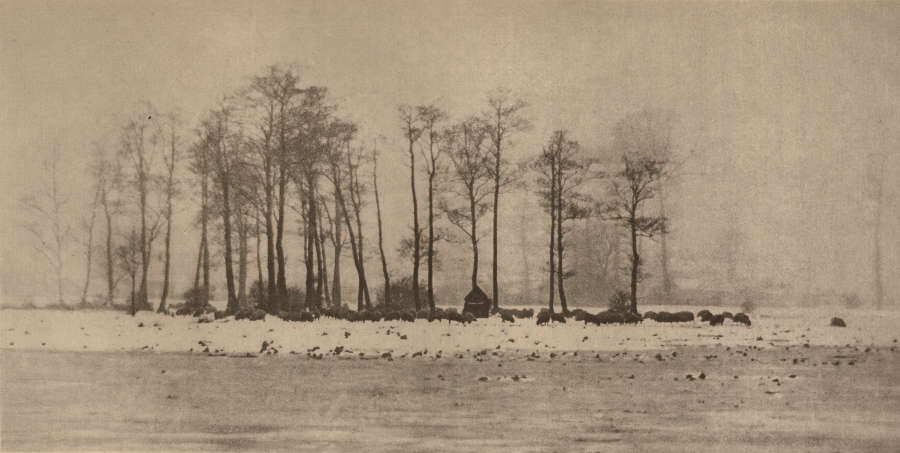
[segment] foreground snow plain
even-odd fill
[[[391,357],[441,358],[487,351],[518,352],[525,354],[570,351],[628,351],[659,350],[687,346],[751,346],[769,348],[792,345],[829,346],[893,346],[900,337],[900,312],[838,309],[781,309],[767,308],[751,313],[752,326],[748,327],[728,321],[723,326],[711,326],[698,320],[686,323],[658,323],[649,320],[637,325],[590,325],[570,319],[568,323],[537,327],[533,319],[518,320],[514,323],[504,323],[497,317],[479,320],[469,325],[425,320],[353,323],[323,317],[313,322],[288,322],[269,316],[263,321],[225,319],[199,324],[196,318],[141,312],[133,317],[123,312],[0,309],[0,348],[19,350],[78,351],[137,351],[184,352],[235,355],[258,354],[322,354],[326,357],[379,357],[389,353]],[[642,310],[667,311],[689,310],[695,312],[704,307],[646,306]],[[832,316],[839,316],[847,322],[846,328],[830,327]],[[711,311],[740,311],[735,307],[718,307]]]

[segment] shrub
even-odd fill
[[[609,309],[610,311],[622,313],[622,312],[631,311],[630,293],[622,290],[617,290],[610,296],[609,301]]]
[[[415,302],[414,293],[412,287],[412,278],[408,276],[396,281],[391,281],[391,303],[390,307],[386,307],[385,300],[384,287],[380,288],[376,295],[376,304],[377,306],[397,310],[415,310]],[[420,304],[424,306],[428,305],[427,286],[419,284],[419,296]]]
[[[643,314],[643,319],[647,319],[656,320],[657,317],[657,313],[652,311],[648,311]]]
[[[186,290],[182,296],[185,301],[176,311],[176,315],[185,315],[198,316],[208,311],[210,307],[206,292],[203,287],[193,287]],[[209,288],[209,294],[213,294],[214,290],[213,288]]]

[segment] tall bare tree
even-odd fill
[[[522,110],[528,106],[524,100],[513,98],[509,90],[501,88],[490,93],[488,102],[489,108],[482,117],[492,145],[491,149],[492,161],[489,167],[494,184],[492,209],[493,213],[492,234],[492,297],[493,309],[497,309],[499,305],[498,261],[499,201],[501,189],[512,181],[508,161],[504,155],[510,144],[510,139],[512,135],[530,128],[530,123],[522,114]]]
[[[68,248],[71,237],[71,227],[66,221],[66,211],[69,200],[60,186],[60,169],[62,162],[62,155],[58,146],[54,145],[51,149],[49,155],[42,163],[42,167],[47,180],[46,184],[37,191],[22,198],[18,201],[28,219],[24,227],[36,239],[35,250],[43,257],[53,269],[56,281],[58,302],[63,304],[63,281],[64,257]]]
[[[647,131],[641,127],[642,120],[639,114],[625,117],[616,124],[614,131],[614,149],[621,154],[621,164],[611,181],[611,198],[606,209],[610,219],[618,222],[629,231],[631,242],[631,310],[637,313],[637,293],[641,260],[638,241],[639,237],[651,237],[666,232],[666,218],[659,215],[644,215],[644,202],[653,198],[658,194],[659,180],[664,174],[668,161],[659,153],[654,140],[648,140]]]
[[[471,283],[473,291],[478,285],[479,245],[478,221],[490,208],[488,200],[493,179],[489,169],[490,156],[487,150],[488,135],[483,123],[476,118],[470,118],[446,131],[443,143],[446,148],[446,152],[452,163],[451,177],[454,183],[450,190],[463,202],[451,204],[450,200],[441,200],[441,208],[446,214],[447,220],[468,238],[472,249],[473,259]]]
[[[89,165],[89,172],[92,176],[93,182],[93,190],[94,194],[88,209],[88,215],[83,224],[87,237],[84,242],[85,252],[85,276],[83,288],[80,300],[82,304],[86,304],[90,285],[93,266],[94,242],[94,234],[97,212],[100,208],[103,189],[102,185],[103,181],[97,171],[102,171],[102,162],[105,157],[101,148],[95,144],[94,156],[92,161]]]
[[[439,142],[440,138],[439,124],[447,119],[447,114],[439,108],[433,105],[417,106],[417,116],[428,141],[427,153],[423,153],[426,164],[426,170],[428,178],[428,226],[427,263],[427,293],[429,309],[432,313],[435,309],[433,276],[434,274],[435,237],[434,222],[434,194],[436,178],[442,169],[440,159],[442,149]]]
[[[163,287],[158,311],[163,314],[168,310],[166,305],[169,292],[171,267],[171,244],[173,213],[173,200],[179,193],[178,183],[175,177],[176,165],[181,155],[180,121],[176,113],[169,113],[162,119],[161,132],[167,148],[163,158],[166,172],[164,189],[165,195],[165,206],[164,215],[166,227],[164,242],[164,258]]]
[[[423,132],[423,130],[419,123],[416,110],[410,106],[406,105],[400,105],[398,111],[402,126],[402,132],[408,143],[408,156],[410,160],[410,183],[411,187],[413,223],[412,229],[413,243],[412,259],[413,263],[412,282],[412,288],[415,306],[417,311],[421,308],[421,304],[419,292],[419,270],[421,258],[421,229],[419,224],[418,201],[415,182],[416,182],[415,159],[416,154],[414,150],[415,143],[419,140]]]
[[[384,289],[385,305],[390,306],[392,302],[391,297],[391,284],[383,242],[383,230],[380,199],[378,184],[378,157],[377,143],[373,147],[372,154],[373,170],[372,168],[373,180],[373,188],[376,207],[377,230],[378,238],[378,245],[384,282]],[[429,283],[430,281],[430,265],[429,267]]]
[[[140,254],[141,259],[140,282],[135,305],[138,311],[152,309],[148,300],[148,277],[152,253],[152,248],[161,216],[155,209],[152,198],[156,179],[155,162],[157,155],[155,144],[157,132],[156,112],[152,105],[146,104],[142,108],[143,113],[130,118],[123,127],[121,133],[121,147],[120,152],[124,160],[129,163],[128,182],[137,199]]]
[[[212,167],[214,180],[218,187],[220,200],[221,217],[224,229],[224,256],[227,297],[226,313],[234,313],[239,309],[235,285],[233,266],[232,228],[233,216],[233,201],[234,187],[243,139],[233,121],[231,107],[223,103],[219,108],[210,112],[208,116],[203,122],[203,146],[207,147]]]

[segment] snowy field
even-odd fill
[[[471,325],[444,322],[377,322],[354,323],[326,318],[307,323],[283,321],[272,316],[260,321],[225,319],[209,323],[198,323],[196,318],[167,316],[149,312],[140,312],[134,317],[121,312],[3,309],[0,313],[0,341],[3,348],[18,350],[204,352],[230,354],[258,354],[265,341],[267,351],[283,354],[329,353],[341,357],[372,357],[390,353],[392,357],[429,358],[468,355],[485,350],[506,354],[525,354],[570,351],[636,351],[662,349],[680,346],[751,346],[767,348],[791,345],[832,346],[888,346],[900,338],[900,312],[895,311],[779,309],[761,310],[751,314],[752,327],[727,322],[722,326],[711,326],[698,320],[687,323],[658,323],[648,320],[639,325],[589,325],[569,319],[569,323],[538,327],[533,320],[518,320],[514,323],[504,323],[497,317],[479,320]],[[666,311],[697,310],[701,307],[645,306],[643,310]],[[846,321],[847,328],[829,327],[830,319],[837,315]],[[714,312],[727,309],[737,313],[735,307],[721,307]]]
[[[135,317],[111,311],[0,310],[3,343],[0,352],[0,451],[472,451],[649,451],[735,452],[764,451],[896,451],[900,441],[900,336],[897,312],[763,310],[752,315],[753,325],[659,324],[652,321],[630,326],[587,326],[579,322],[537,327],[531,319],[509,324],[496,319],[480,320],[470,325],[405,322],[353,323],[324,319],[309,323],[290,323],[271,318],[258,322],[226,320],[199,324],[195,319],[142,313]],[[848,322],[846,329],[828,326],[835,314]]]

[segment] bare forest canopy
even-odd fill
[[[787,305],[854,301],[886,308],[900,303],[900,184],[900,8],[895,4],[659,4],[499,2],[349,3],[130,5],[100,2],[47,5],[11,1],[0,6],[0,138],[3,198],[0,237],[0,299],[5,306],[32,301],[133,301],[155,308],[162,300],[179,301],[190,288],[209,288],[233,310],[251,300],[270,310],[289,309],[295,295],[304,308],[338,302],[361,308],[397,295],[426,309],[431,301],[457,306],[475,285],[500,305],[538,304],[603,305],[618,291],[628,292],[632,302],[709,302]]]

